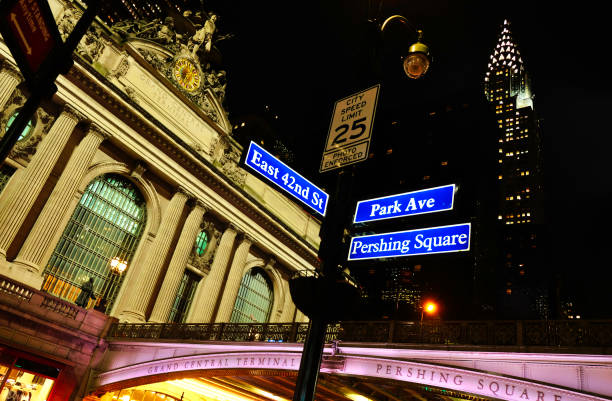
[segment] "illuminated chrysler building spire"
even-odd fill
[[[547,313],[545,298],[539,278],[545,276],[539,252],[544,234],[544,225],[540,127],[534,108],[530,83],[521,54],[512,36],[509,22],[504,20],[495,48],[490,56],[484,82],[485,95],[495,113],[497,145],[494,149],[497,159],[495,173],[497,180],[497,232],[499,236],[498,272],[500,279],[497,289],[501,299],[500,310],[506,311],[508,317],[517,318],[546,317]]]
[[[508,20],[504,20],[501,33],[499,34],[497,43],[493,52],[490,56],[487,71],[484,80],[485,95],[490,102],[509,98],[516,96],[516,108],[528,106],[533,109],[533,96],[531,92],[529,79],[524,67],[523,61],[520,51],[513,38],[510,28],[510,24]],[[500,85],[503,80],[504,86]]]

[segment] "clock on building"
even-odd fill
[[[180,58],[175,61],[173,68],[173,75],[177,83],[184,89],[190,92],[197,90],[200,86],[201,82],[201,75],[199,70],[195,64],[191,60],[184,58]]]

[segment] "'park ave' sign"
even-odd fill
[[[407,216],[448,210],[452,210],[454,200],[455,184],[448,185],[400,194],[362,201],[358,202],[354,218],[354,223],[359,223]]]

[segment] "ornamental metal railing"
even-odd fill
[[[343,322],[328,325],[326,339],[327,344],[337,340],[345,342],[375,343],[418,344],[445,347],[483,346],[488,347],[520,347],[516,350],[547,347],[547,352],[565,352],[569,348],[579,348],[579,352],[591,352],[601,354],[612,354],[612,320],[575,320],[513,321],[418,321],[365,321]],[[297,343],[304,342],[308,329],[308,323],[269,323],[265,324],[247,323],[177,324],[173,323],[159,324],[139,324],[115,323],[111,327],[106,339],[113,341],[122,339],[141,340],[241,341],[272,342],[288,342]]]

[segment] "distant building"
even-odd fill
[[[370,158],[358,172],[360,176],[353,189],[356,199],[361,200],[452,184],[456,185],[455,202],[452,210],[418,215],[359,225],[353,229],[359,234],[380,233],[464,223],[472,223],[472,235],[468,252],[403,257],[390,260],[353,262],[350,271],[364,287],[367,303],[374,305],[361,313],[372,313],[371,318],[419,319],[422,300],[433,299],[440,303],[440,317],[446,319],[469,319],[481,316],[481,304],[489,304],[482,290],[489,290],[490,282],[488,268],[492,263],[488,256],[492,247],[489,243],[494,229],[484,223],[494,222],[495,210],[491,207],[495,199],[490,197],[495,181],[486,175],[486,167],[492,163],[486,145],[487,135],[494,127],[486,102],[475,90],[472,94],[466,93],[431,104],[422,104],[409,109],[385,110],[377,116],[377,130],[373,140]]]
[[[540,259],[544,245],[544,226],[542,156],[542,148],[539,123],[534,106],[534,96],[521,54],[510,30],[510,23],[506,20],[503,24],[495,47],[491,55],[484,81],[485,95],[496,117],[497,129],[496,169],[490,172],[496,176],[497,186],[497,229],[499,253],[496,265],[497,316],[518,317],[546,317],[550,311],[546,286],[546,266]]]

